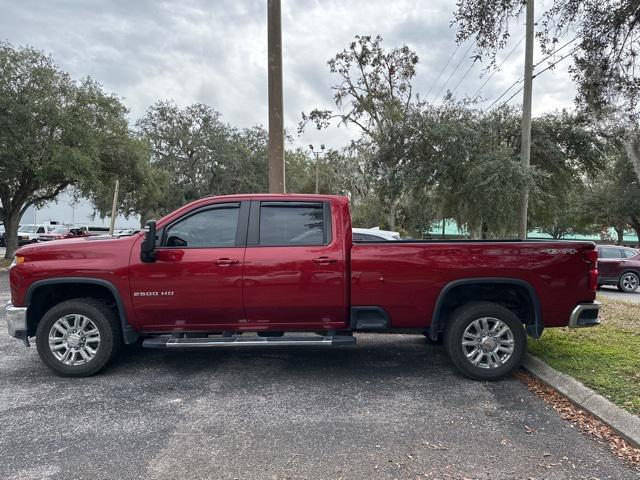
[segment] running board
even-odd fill
[[[256,336],[246,337],[239,336],[221,337],[184,338],[170,337],[169,336],[148,338],[143,341],[143,347],[152,348],[204,348],[227,347],[275,346],[328,346],[351,345],[356,343],[356,338],[352,336],[341,335],[325,336],[316,335],[312,336],[304,336],[260,337]]]

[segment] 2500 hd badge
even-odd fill
[[[133,292],[133,296],[136,297],[157,296],[173,296],[175,292],[171,291],[135,291],[137,292]]]

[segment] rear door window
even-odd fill
[[[268,246],[302,246],[325,245],[330,243],[330,232],[326,226],[330,219],[322,202],[261,202],[260,210],[259,245]]]
[[[622,249],[616,248],[601,248],[600,253],[600,258],[607,259],[623,258],[622,257]]]

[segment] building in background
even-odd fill
[[[28,209],[21,219],[20,224],[31,224],[56,222],[60,224],[89,225],[109,225],[109,217],[102,218],[97,215],[93,216],[95,212],[89,200],[82,198],[75,200],[70,190],[66,190],[59,195],[56,200],[50,202],[41,208],[35,209],[33,206]],[[120,228],[136,228],[140,226],[140,220],[138,216],[132,216],[127,219],[123,216],[118,216],[116,220],[116,226]]]

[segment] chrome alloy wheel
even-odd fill
[[[505,364],[513,354],[514,346],[514,338],[513,333],[507,324],[497,318],[489,317],[481,317],[470,323],[465,330],[462,336],[462,349],[468,361],[475,366],[482,368],[490,369],[499,367]]]
[[[623,276],[621,280],[621,283],[624,290],[630,292],[635,290],[638,286],[638,278],[635,274],[631,273],[628,273]]]
[[[49,332],[48,340],[50,349],[55,358],[65,365],[73,366],[77,366],[85,364],[92,360],[97,354],[100,344],[100,333],[93,321],[85,316],[77,314],[69,314],[57,320],[53,325]]]

